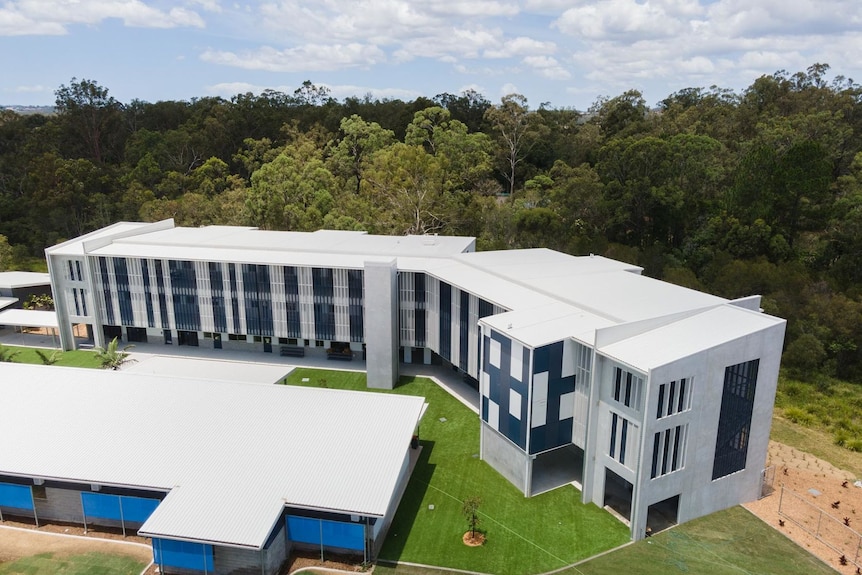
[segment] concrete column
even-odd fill
[[[398,281],[396,259],[386,261],[366,261],[364,268],[364,320],[366,347],[367,384],[369,388],[393,389],[398,379],[399,320]]]

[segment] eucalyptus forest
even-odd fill
[[[761,76],[740,93],[719,87],[682,89],[657,103],[648,103],[637,90],[599,99],[585,112],[542,104],[532,107],[522,95],[511,94],[494,103],[474,91],[406,101],[359,98],[333,99],[326,88],[306,82],[291,94],[272,91],[224,98],[206,97],[188,101],[118,102],[95,80],[75,79],[57,89],[55,114],[30,116],[0,110],[0,269],[37,269],[45,247],[120,220],[153,221],[172,217],[182,226],[225,224],[280,230],[352,229],[379,234],[442,234],[476,236],[478,249],[550,248],[574,254],[596,253],[642,266],[647,275],[730,298],[762,293],[764,311],[788,319],[783,366],[795,378],[833,377],[862,382],[862,87],[817,63],[804,71]]]

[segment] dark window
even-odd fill
[[[228,266],[231,304],[232,309],[233,327],[234,332],[238,333],[244,330],[241,323],[238,293],[238,284],[235,264],[229,262]]]
[[[460,293],[459,344],[459,366],[464,372],[468,371],[468,354],[469,348],[468,341],[469,319],[469,299],[470,301],[469,293],[459,289]]]
[[[189,261],[180,261],[168,260],[171,282],[171,294],[177,330],[190,331],[197,331],[201,329],[200,313],[197,294],[197,283],[196,274],[193,262]]]
[[[110,325],[115,325],[115,319],[113,305],[112,294],[109,277],[107,259],[103,257],[99,257],[98,259],[102,284],[102,288],[105,302],[106,316],[106,323]]]
[[[156,260],[155,263],[158,297],[160,312],[161,328],[170,328],[169,317],[167,306],[166,288],[162,260]]]
[[[312,268],[312,273],[315,331],[316,339],[331,340],[335,339],[335,319],[333,277],[332,269],[326,268]]]
[[[134,326],[134,318],[127,263],[126,258],[113,258],[114,269],[118,301],[121,319],[121,325],[130,326]]]
[[[726,367],[717,435],[712,479],[717,479],[741,470],[745,468],[759,364],[759,359]]]
[[[149,327],[155,327],[155,321],[153,304],[152,299],[152,292],[149,273],[149,261],[143,258],[141,261],[143,281],[145,302],[147,317],[147,322]]]
[[[268,265],[243,264],[242,268],[244,288],[244,299],[246,315],[246,331],[253,335],[273,335],[273,321],[272,312],[271,289]]]
[[[285,288],[285,298],[287,329],[287,333],[290,337],[297,338],[302,336],[300,313],[298,279],[296,267],[288,266],[283,268],[283,273]]]
[[[451,291],[452,289],[450,285],[441,281],[440,284],[440,307],[439,320],[440,356],[451,362]]]
[[[364,340],[364,301],[363,270],[348,270],[349,324],[351,341],[360,342]]]
[[[425,289],[426,277],[424,273],[414,273],[414,280],[415,306],[415,345],[419,347],[424,347],[426,343],[426,287]]]
[[[226,306],[224,290],[223,276],[221,263],[215,262],[209,262],[208,267],[210,282],[210,286],[212,297],[212,301],[211,305],[213,314],[214,327],[217,332],[224,332],[228,331],[226,315]]]

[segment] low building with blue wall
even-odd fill
[[[419,453],[410,446],[425,406],[423,398],[287,386],[208,381],[114,371],[102,371],[0,363],[0,396],[4,399],[0,433],[5,439],[0,455],[0,518],[19,517],[115,528],[151,538],[155,562],[164,573],[277,573],[293,549],[354,555],[369,561],[377,555]]]

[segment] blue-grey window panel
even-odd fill
[[[108,270],[107,259],[103,257],[99,257],[98,260],[102,283],[102,288],[105,300],[106,318],[106,323],[109,325],[116,325],[113,307],[112,293]]]
[[[521,448],[526,450],[528,394],[528,383],[529,349],[521,347],[521,362],[522,368],[521,381],[511,376],[512,354],[512,343],[510,339],[492,330],[490,337],[486,336],[483,348],[483,363],[489,378],[489,398],[499,406],[499,432]],[[501,348],[500,367],[493,366],[490,362],[490,339],[499,342]],[[513,416],[510,412],[510,393],[513,390],[522,396],[519,417]],[[488,412],[487,407],[483,401],[483,420],[488,422]]]
[[[113,258],[117,294],[121,319],[121,325],[128,326],[134,326],[134,314],[133,310],[127,262],[125,258]]]
[[[563,394],[574,392],[575,386],[575,375],[562,377],[563,361],[563,342],[557,342],[534,349],[533,354],[533,374],[548,372],[548,388],[546,421],[545,425],[531,429],[530,448],[530,453],[537,453],[572,443],[573,418],[559,419],[560,398]]]
[[[414,280],[415,308],[415,346],[420,347],[425,347],[427,339],[426,316],[426,276],[422,273],[414,273]]]
[[[161,260],[156,260],[155,263],[157,287],[160,312],[161,327],[165,329],[170,328],[169,317],[167,306],[166,287],[164,276],[163,265]]]
[[[149,262],[145,259],[141,260],[145,299],[148,327],[155,327],[155,321],[154,310],[151,296],[152,294],[151,282],[149,274]]]
[[[214,573],[213,560],[213,550],[212,545],[167,539],[152,538],[152,543],[154,555],[154,561],[157,565],[210,573]]]
[[[30,485],[22,485],[7,483],[0,483],[0,507],[29,510],[33,510],[33,501]]]
[[[469,345],[468,339],[470,315],[469,312],[469,303],[470,297],[468,292],[460,289],[460,307],[459,330],[459,366],[462,371],[468,371]]]
[[[200,331],[201,323],[198,299],[196,274],[193,262],[181,260],[168,260],[172,291],[172,299],[176,324],[175,329],[189,331]]]
[[[746,464],[759,363],[759,359],[749,361],[727,367],[725,373],[712,476],[713,480],[744,469]]]
[[[439,337],[440,341],[439,346],[439,352],[440,356],[451,362],[451,293],[452,289],[450,285],[441,281],[440,284]]]
[[[244,299],[246,315],[246,326],[248,335],[274,336],[272,311],[271,288],[268,265],[243,264],[242,268],[244,288]]]
[[[348,309],[349,319],[350,339],[354,342],[360,342],[364,341],[364,274],[363,270],[348,270],[348,293],[349,305]]]
[[[291,266],[287,266],[283,268],[283,273],[285,288],[285,295],[286,313],[288,337],[295,338],[302,338],[299,298],[298,277],[296,268]]]
[[[239,303],[238,284],[236,272],[236,266],[233,262],[228,264],[230,292],[230,297],[232,310],[233,324],[233,333],[238,334],[245,333],[241,324],[241,321]]]
[[[479,319],[493,315],[493,304],[483,299],[479,298],[478,303],[478,315]]]
[[[210,283],[213,318],[215,332],[224,333],[228,332],[226,309],[226,303],[224,290],[222,266],[220,262],[209,262],[208,267]]]
[[[335,339],[335,320],[333,275],[332,268],[312,268],[312,277],[314,300],[314,314],[316,339],[331,340]]]

